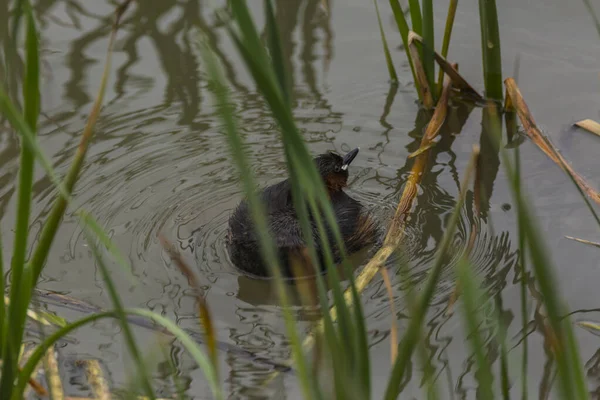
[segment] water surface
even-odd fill
[[[113,266],[124,304],[146,308],[165,315],[192,332],[199,332],[192,290],[156,239],[159,232],[169,238],[202,280],[224,350],[220,352],[224,388],[231,398],[300,398],[292,373],[282,373],[268,389],[258,382],[290,355],[282,319],[269,285],[243,277],[229,262],[224,246],[227,219],[242,195],[197,47],[198,32],[204,32],[215,47],[226,74],[256,176],[263,186],[287,177],[277,127],[214,14],[220,2],[196,1],[171,2],[153,0],[129,10],[118,37],[104,109],[71,207],[59,232],[40,282],[41,290],[59,292],[100,307],[111,307],[103,283],[73,212],[84,207],[106,228],[133,266],[134,282]],[[419,111],[409,69],[386,1],[379,1],[385,27],[401,81],[397,87],[389,84],[373,4],[359,0],[331,1],[326,13],[320,0],[275,0],[287,65],[293,76],[295,116],[312,153],[362,147],[352,166],[349,193],[364,202],[385,224],[394,210],[412,164],[406,156],[417,149],[428,117]],[[488,198],[482,219],[473,218],[472,196],[467,200],[449,261],[426,324],[426,342],[446,398],[474,398],[477,386],[460,314],[447,311],[454,288],[452,265],[469,247],[469,239],[476,231],[472,254],[479,276],[492,293],[501,293],[502,311],[512,342],[514,391],[518,390],[521,326],[515,216],[504,171],[482,132],[482,110],[456,101],[430,160],[430,169],[423,179],[406,235],[413,284],[425,279],[454,204],[472,144],[481,144],[484,162],[483,181]],[[563,154],[597,188],[598,138],[570,128],[572,122],[585,118],[600,118],[599,39],[582,2],[504,0],[499,6],[504,75],[512,75],[514,59],[520,56],[519,85],[537,121]],[[99,83],[114,5],[104,2],[38,0],[35,5],[41,28],[43,79],[40,142],[58,171],[64,174],[72,158]],[[521,144],[524,182],[554,260],[563,295],[577,318],[598,319],[598,250],[566,240],[565,234],[598,241],[597,227],[569,179],[531,143]],[[69,396],[88,396],[91,390],[74,360],[99,359],[115,389],[126,386],[130,363],[117,324],[105,321],[80,330],[59,351]],[[401,333],[407,324],[404,291],[408,285],[391,265],[397,315],[391,316],[383,282],[377,276],[362,295],[370,338],[375,397],[382,391],[389,374],[389,323],[396,319]],[[460,2],[448,58],[459,63],[461,72],[479,90],[483,91],[477,1]],[[11,247],[19,144],[4,122],[0,132],[0,211],[4,246]],[[533,397],[544,396],[552,379],[552,362],[546,357],[534,285],[529,286],[529,387]],[[201,372],[176,342],[170,352],[185,379],[190,397],[205,398],[208,390]],[[56,193],[48,179],[37,169],[31,238],[35,240]],[[584,331],[577,331],[592,390],[598,391],[598,338]],[[420,365],[414,363],[405,395],[420,399]],[[136,332],[142,345],[157,349],[156,333],[140,328]],[[49,301],[42,304],[70,320],[83,314]],[[173,389],[165,374],[157,371],[154,383],[166,397]],[[435,4],[437,26],[444,26],[447,0]],[[262,2],[250,2],[259,26],[263,27]],[[266,364],[243,354],[243,350],[271,361]],[[160,352],[147,350],[148,357],[158,359]],[[496,362],[495,348],[489,348],[490,361]]]

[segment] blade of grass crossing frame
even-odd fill
[[[373,0],[376,12],[380,33],[382,43],[387,66],[389,75],[392,82],[397,82],[398,78],[389,49],[385,34],[381,20],[379,9],[377,2],[377,0]]]
[[[417,77],[414,68],[408,45],[408,34],[410,30],[401,7],[398,0],[389,0],[397,26],[399,30],[402,40],[405,51],[411,70],[415,84],[418,85]],[[421,91],[417,86],[417,91],[420,101],[423,101]]]
[[[443,39],[441,52],[441,56],[445,59],[447,58],[451,36],[455,18],[457,8],[458,0],[450,0],[447,15]],[[444,71],[440,68],[438,75],[437,88],[438,86],[438,97],[440,97],[443,86],[443,81]]]
[[[289,104],[291,100],[289,76],[286,73],[284,64],[280,38],[277,27],[273,7],[271,0],[265,0],[266,24],[268,35],[268,40],[273,66],[284,100]]]
[[[63,183],[69,196],[72,192],[84,162],[88,147],[93,134],[95,125],[99,116],[102,106],[107,83],[110,71],[113,47],[121,18],[131,2],[131,0],[125,0],[122,4],[117,7],[109,40],[104,67],[99,89],[80,140],[80,142],[70,167]],[[60,196],[55,202],[53,207],[42,229],[38,245],[35,249],[30,264],[33,270],[33,284],[35,285],[45,262],[50,248],[67,206],[68,199]]]
[[[412,30],[416,32],[420,35],[422,35],[423,27],[423,22],[419,0],[408,0],[409,8],[411,19],[411,24]]]
[[[527,304],[527,284],[528,284],[526,244],[525,243],[526,236],[524,230],[523,221],[517,218],[519,255],[519,263],[521,275],[520,290],[521,312],[521,320],[523,336],[522,347],[521,384],[521,396],[522,400],[527,400],[528,396],[528,382],[527,378],[528,356],[528,336],[526,333],[528,325],[529,314]],[[522,190],[521,178],[520,145],[515,148],[515,164],[514,189],[520,198]]]
[[[411,319],[405,334],[398,346],[398,357],[392,369],[385,395],[385,400],[391,400],[395,399],[399,396],[400,384],[412,355],[412,351],[416,347],[420,330],[436,286],[442,271],[446,254],[450,246],[458,221],[460,213],[464,203],[468,186],[474,172],[475,166],[475,161],[479,152],[478,146],[474,146],[473,152],[462,181],[460,194],[456,205],[449,221],[437,252],[433,265],[426,282],[425,287],[419,299],[415,314]]]
[[[248,161],[243,149],[243,145],[233,113],[226,86],[212,51],[204,43],[200,46],[206,66],[208,74],[215,84],[214,95],[215,101],[224,124],[230,149],[242,182],[257,229],[261,236],[269,238],[264,209],[255,192],[255,181]],[[301,351],[298,351],[300,341],[296,330],[296,326],[288,306],[287,294],[281,278],[281,274],[278,267],[272,241],[268,240],[260,240],[261,251],[275,279],[276,287],[284,312],[284,319],[300,379],[301,386],[304,394],[307,398],[313,397],[318,398],[311,385],[305,358]],[[243,56],[246,51],[244,45],[234,32],[230,30],[231,37]],[[234,2],[231,7],[235,9],[240,2]]]
[[[35,158],[33,153],[29,147],[22,144],[20,157],[19,176],[14,242],[11,266],[12,278],[10,293],[10,302],[7,315],[6,326],[1,329],[6,332],[5,341],[1,352],[3,356],[2,379],[0,386],[0,397],[8,398],[12,390],[13,378],[17,372],[18,364],[18,351],[24,329],[29,297],[31,274],[25,267],[25,259],[28,248],[27,244]],[[25,75],[23,83],[24,117],[27,126],[32,132],[36,132],[40,101],[39,84],[39,59],[36,27],[29,1],[19,5],[24,8],[27,22],[26,29],[26,50]]]
[[[307,186],[298,187],[293,185],[292,194],[296,208],[303,209],[302,199],[316,199],[317,204],[312,204],[312,212],[318,221],[322,212],[333,232],[340,249],[343,249],[343,243],[322,182],[310,155],[295,125],[289,105],[282,102],[275,81],[270,75],[271,69],[267,67],[269,62],[259,59],[265,55],[261,48],[252,53],[245,43],[258,43],[256,39],[258,36],[249,18],[244,2],[238,2],[232,6],[237,9],[233,14],[242,18],[238,23],[243,37],[247,37],[251,39],[240,39],[230,28],[230,34],[243,57],[259,88],[262,92],[281,128],[290,174],[297,174],[296,178],[292,176],[292,180],[303,181]],[[300,219],[303,224],[303,232],[310,233],[306,222],[307,215],[299,215]],[[328,262],[328,268],[334,283],[337,273],[334,268],[329,268],[332,262]],[[309,245],[312,260],[316,260],[313,248]],[[331,261],[329,251],[325,251],[326,257]],[[347,314],[345,318],[347,325],[349,321]],[[346,340],[357,342],[350,337]],[[327,236],[321,235],[323,239]],[[351,336],[353,331],[349,330]]]
[[[583,0],[584,3],[593,20],[594,23],[599,36],[600,36],[600,20],[593,7],[590,0]]]
[[[501,57],[500,38],[496,5],[496,0],[479,0],[479,7],[481,36],[483,67],[485,90],[486,90],[485,97],[499,101],[503,100],[502,70]]]
[[[471,268],[468,261],[462,257],[457,265],[457,276],[462,289],[462,300],[464,312],[464,320],[470,341],[472,350],[475,356],[476,364],[478,370],[475,374],[479,383],[478,388],[478,394],[481,398],[490,399],[494,398],[493,390],[492,386],[493,382],[493,376],[489,362],[484,351],[486,347],[480,330],[480,326],[482,322],[481,314],[479,309],[480,303],[483,297],[480,289],[480,285],[477,281]]]
[[[0,299],[0,358],[4,359],[2,353],[4,350],[5,342],[7,335],[5,330],[7,325],[5,325],[6,319],[6,314],[5,301],[2,299]],[[4,263],[3,258],[2,235],[0,231],[0,293],[5,294]]]
[[[435,102],[437,97],[437,92],[435,89],[435,69],[434,56],[432,51],[428,51],[428,49],[435,49],[434,40],[435,39],[434,32],[433,0],[422,0],[423,31],[422,35],[425,45],[422,49],[422,59],[424,68],[427,78],[427,80]]]
[[[208,357],[204,355],[194,340],[184,331],[169,319],[162,316],[151,311],[143,309],[124,309],[123,312],[127,315],[134,315],[143,317],[150,320],[166,329],[175,336],[192,357],[199,366],[206,377],[213,394],[217,400],[223,399],[222,392]],[[82,318],[64,327],[57,330],[41,341],[24,365],[11,400],[21,400],[23,391],[28,380],[35,370],[36,367],[48,349],[61,339],[65,337],[77,329],[84,326],[106,318],[120,318],[116,310],[93,314]]]
[[[535,274],[540,292],[543,297],[548,319],[557,342],[551,344],[553,353],[556,358],[560,389],[564,398],[588,399],[589,395],[585,376],[583,372],[579,350],[575,342],[571,323],[565,306],[560,298],[557,282],[549,255],[541,239],[540,231],[529,208],[529,202],[516,185],[515,172],[510,159],[501,146],[500,151],[509,179],[512,194],[517,207],[517,217],[522,220],[523,231],[525,235],[525,242],[528,247],[532,267]],[[501,132],[498,123],[492,125],[493,134],[500,138]]]
[[[151,399],[155,398],[154,393],[146,366],[129,325],[126,315],[117,291],[115,287],[109,271],[105,264],[98,248],[94,237],[91,230],[85,226],[84,231],[85,235],[101,273],[109,296],[114,306],[127,346],[132,357],[139,375],[141,381],[141,385],[147,396]]]

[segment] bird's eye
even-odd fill
[[[340,166],[335,166],[334,171],[337,172],[335,173],[340,172]]]

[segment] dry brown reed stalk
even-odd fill
[[[47,397],[48,393],[44,387],[36,380],[31,376],[28,381],[28,387],[25,389],[24,398],[27,398],[27,394],[31,388],[35,392],[37,396],[42,397]],[[26,363],[35,349],[35,347],[30,347],[27,351],[23,352],[23,354],[20,358],[20,364],[22,365]],[[19,367],[19,373],[21,370]],[[1,359],[0,364],[1,366]]]
[[[105,378],[101,368],[100,363],[96,360],[84,360],[83,363],[85,367],[85,371],[86,375],[88,381],[91,386],[96,400],[111,400],[111,396],[109,387],[108,383]]]
[[[515,110],[529,138],[553,161],[566,172],[571,175],[581,190],[597,203],[600,204],[600,194],[595,190],[578,174],[573,169],[564,158],[541,132],[538,127],[527,105],[524,100],[516,83],[513,78],[508,78],[504,81],[506,88],[506,97],[510,97],[510,99],[508,111]]]
[[[445,74],[451,78],[453,84],[453,88],[462,92],[472,97],[477,102],[485,102],[484,98],[459,74],[456,64],[452,64],[449,62],[441,55],[435,51],[433,51],[434,56],[436,61]],[[409,40],[411,43],[415,42],[423,45],[423,40],[421,36],[411,31],[409,34]],[[425,51],[432,51],[430,48]]]
[[[577,126],[588,131],[597,135],[600,136],[600,123],[590,119],[585,119],[574,124]]]
[[[58,363],[57,361],[54,347],[50,347],[46,353],[44,360],[44,368],[46,371],[46,376],[47,384],[50,390],[51,396],[53,400],[60,400],[64,399],[64,392],[63,387],[58,368]]]
[[[411,31],[410,30],[408,37],[408,49],[410,53],[413,66],[415,73],[415,78],[417,81],[415,86],[420,93],[420,98],[422,99],[423,105],[426,109],[430,109],[434,108],[435,104],[434,100],[424,67],[421,60],[420,54],[413,42],[415,37],[417,34]]]
[[[585,244],[590,245],[597,247],[600,247],[600,243],[594,242],[587,240],[573,237],[569,236],[564,236],[568,239]]]
[[[163,247],[180,270],[186,277],[191,287],[194,289],[201,323],[204,327],[209,355],[216,371],[218,360],[216,334],[214,325],[208,305],[204,297],[202,288],[191,268],[187,265],[178,252],[174,248],[171,242],[160,233],[159,238]]]

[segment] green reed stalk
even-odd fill
[[[421,8],[418,0],[408,0],[410,16],[411,18],[412,30],[418,34],[422,36],[423,28],[423,18],[421,14]]]
[[[567,310],[560,296],[558,286],[549,254],[543,243],[541,234],[531,211],[528,201],[517,185],[516,172],[504,148],[500,147],[500,152],[509,180],[512,195],[517,208],[517,217],[521,222],[524,235],[524,241],[528,248],[531,263],[543,300],[550,326],[549,336],[558,371],[559,385],[562,398],[568,399],[572,398],[583,399],[589,399],[586,380],[574,334]],[[502,134],[498,118],[491,118],[492,134],[500,139]],[[491,106],[490,111],[495,112],[495,108]]]
[[[483,69],[485,89],[485,97],[498,101],[502,101],[503,97],[503,85],[501,56],[500,37],[496,4],[496,0],[479,0],[479,5],[482,51]]]
[[[457,225],[461,210],[465,200],[467,189],[475,168],[475,161],[479,152],[478,148],[474,148],[470,161],[463,178],[460,194],[443,236],[425,286],[419,300],[416,312],[411,319],[405,334],[403,338],[398,345],[398,357],[392,369],[386,390],[385,399],[390,400],[396,399],[399,395],[400,389],[400,384],[412,355],[412,353],[418,342],[418,336],[431,300],[441,274],[447,252],[450,246]]]
[[[441,54],[444,59],[447,59],[448,51],[455,18],[458,2],[458,0],[450,0],[449,5],[445,27],[442,45]],[[438,97],[440,96],[443,88],[443,83],[444,71],[440,67],[438,75],[437,87]]]
[[[399,30],[402,40],[404,48],[411,70],[413,76],[413,80],[417,88],[417,92],[419,96],[419,100],[422,102],[423,101],[418,81],[409,50],[408,43],[408,34],[410,29],[406,20],[403,12],[398,0],[389,0],[397,26]]]
[[[528,282],[526,244],[525,242],[526,236],[524,230],[523,221],[517,218],[519,255],[519,265],[521,277],[520,288],[521,314],[521,321],[523,334],[522,349],[521,382],[521,396],[522,400],[527,400],[528,396],[528,382],[527,378],[528,364],[528,339],[527,330],[529,317],[529,313],[527,305],[527,285]],[[514,188],[516,195],[520,197],[522,188],[521,179],[520,147],[518,145],[515,150],[515,177]]]
[[[391,81],[395,83],[398,81],[398,78],[393,62],[385,35],[385,34],[381,20],[379,9],[377,2],[377,0],[373,0],[376,12],[380,33],[382,43],[387,66]]]
[[[599,36],[600,36],[600,20],[597,15],[590,1],[591,0],[583,0],[584,3],[593,20],[594,23]]]
[[[284,319],[299,374],[302,390],[306,398],[315,397],[320,397],[314,390],[310,383],[309,372],[305,357],[298,349],[302,347],[296,329],[296,325],[290,310],[287,290],[284,286],[278,264],[274,246],[266,222],[266,212],[255,191],[256,186],[254,176],[244,149],[244,145],[239,132],[226,85],[217,61],[212,51],[204,44],[201,48],[208,74],[215,85],[213,91],[219,113],[224,123],[230,150],[239,174],[257,230],[264,240],[260,240],[261,252],[272,274],[275,278],[276,289],[284,310]],[[258,83],[274,77],[266,74],[262,64],[265,58],[259,57],[260,50],[252,53],[248,52],[248,47],[263,50],[257,37],[245,35],[243,40],[234,32],[230,29],[230,33],[241,54],[251,58],[253,53]],[[257,32],[252,22],[242,6],[246,6],[241,2],[231,3],[239,25],[252,32]]]
[[[117,311],[113,311],[101,312],[86,316],[65,326],[60,328],[43,339],[40,344],[36,347],[19,374],[11,400],[22,400],[24,391],[28,381],[41,361],[47,351],[59,341],[81,327],[85,326],[106,318],[119,319]],[[174,323],[161,315],[145,309],[124,309],[124,314],[139,316],[149,320],[161,326],[171,333],[182,345],[200,367],[207,379],[213,395],[218,399],[223,399],[222,394],[216,374],[211,365],[209,358],[203,354],[196,342],[182,329]]]
[[[134,336],[129,326],[123,306],[109,271],[105,264],[90,230],[86,227],[84,231],[88,243],[96,260],[105,283],[108,294],[114,307],[117,318],[118,319],[128,348],[130,352],[136,367],[140,374],[141,383],[146,395],[151,399],[155,399],[154,391],[150,382],[149,375]]]
[[[11,394],[14,377],[17,373],[20,344],[24,329],[28,304],[28,289],[30,285],[30,271],[26,270],[25,265],[30,212],[35,159],[31,150],[26,146],[21,146],[18,192],[17,197],[17,214],[11,267],[12,277],[10,292],[10,301],[6,318],[3,322],[7,325],[2,327],[3,336],[2,350],[0,355],[4,361],[2,365],[2,379],[0,385],[0,394],[7,399]],[[39,61],[37,36],[35,22],[29,2],[25,1],[24,7],[27,22],[26,33],[26,48],[25,79],[23,83],[24,118],[30,130],[36,131],[39,112]]]
[[[437,98],[437,93],[435,90],[435,61],[433,51],[435,47],[433,3],[433,0],[422,0],[423,31],[422,35],[424,45],[422,51],[422,57],[423,65],[429,86],[435,102]],[[427,49],[432,49],[432,51],[425,50]]]
[[[485,343],[481,333],[480,327],[483,319],[479,308],[484,297],[480,288],[480,282],[478,282],[469,263],[466,259],[461,258],[456,269],[458,281],[461,287],[464,312],[464,320],[467,331],[467,336],[470,340],[472,350],[475,356],[477,371],[475,374],[479,383],[478,388],[478,395],[485,399],[494,399],[493,386],[493,377],[490,364],[484,351],[485,347]]]

